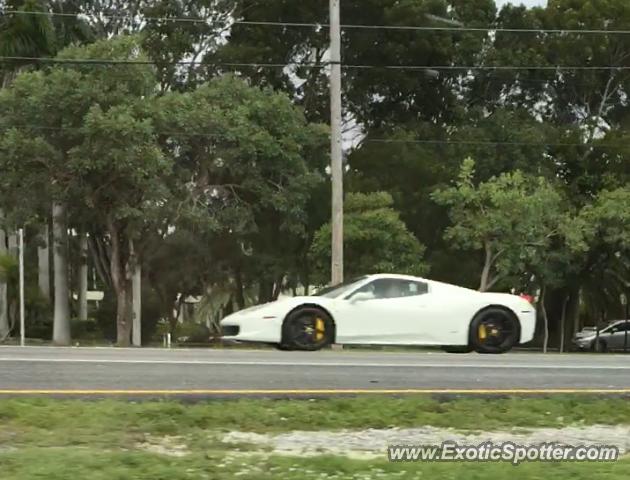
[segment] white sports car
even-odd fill
[[[228,316],[221,321],[224,338],[237,341],[269,343],[288,350],[317,350],[332,343],[347,344],[401,345],[438,345],[453,351],[477,351],[481,353],[504,353],[515,345],[533,340],[536,321],[535,308],[524,298],[509,294],[485,293],[417,277],[387,274],[365,276],[319,291],[316,295],[288,298],[246,309]]]

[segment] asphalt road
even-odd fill
[[[137,396],[188,395],[213,396],[249,395],[289,396],[348,393],[356,394],[371,393],[391,394],[424,392],[449,394],[468,393],[484,394],[501,393],[602,393],[630,394],[630,356],[619,355],[514,353],[501,355],[453,354],[438,352],[370,352],[362,351],[282,352],[270,350],[152,349],[0,347],[0,396],[17,395],[74,395],[103,396],[127,394]]]

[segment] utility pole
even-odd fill
[[[341,74],[341,39],[340,16],[340,0],[330,0],[330,57],[331,71],[330,76],[331,112],[331,166],[332,188],[332,256],[331,274],[332,286],[343,282],[344,273],[343,268],[343,180],[342,119]]]
[[[20,345],[25,347],[25,314],[24,281],[24,233],[23,229],[19,229],[18,233],[19,237],[19,305],[20,327]]]

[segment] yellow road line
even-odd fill
[[[560,388],[546,389],[540,389],[242,389],[192,389],[188,390],[136,389],[123,390],[119,389],[108,390],[101,389],[0,389],[0,395],[84,395],[88,396],[145,395],[242,395],[246,396],[265,395],[340,395],[344,394],[355,395],[382,395],[411,394],[498,395],[547,394],[607,394],[630,395],[630,388],[612,389],[594,389],[590,388],[578,389],[564,389]]]

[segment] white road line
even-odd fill
[[[371,363],[339,362],[306,362],[256,361],[192,360],[114,359],[50,358],[8,357],[0,357],[0,362],[17,363],[72,363],[95,364],[143,364],[148,365],[152,364],[161,365],[165,364],[180,365],[213,365],[236,366],[246,366],[319,367],[353,367],[376,368],[453,368],[476,369],[508,369],[559,370],[630,370],[630,365],[551,365],[505,364],[475,363],[461,364],[435,363]]]

